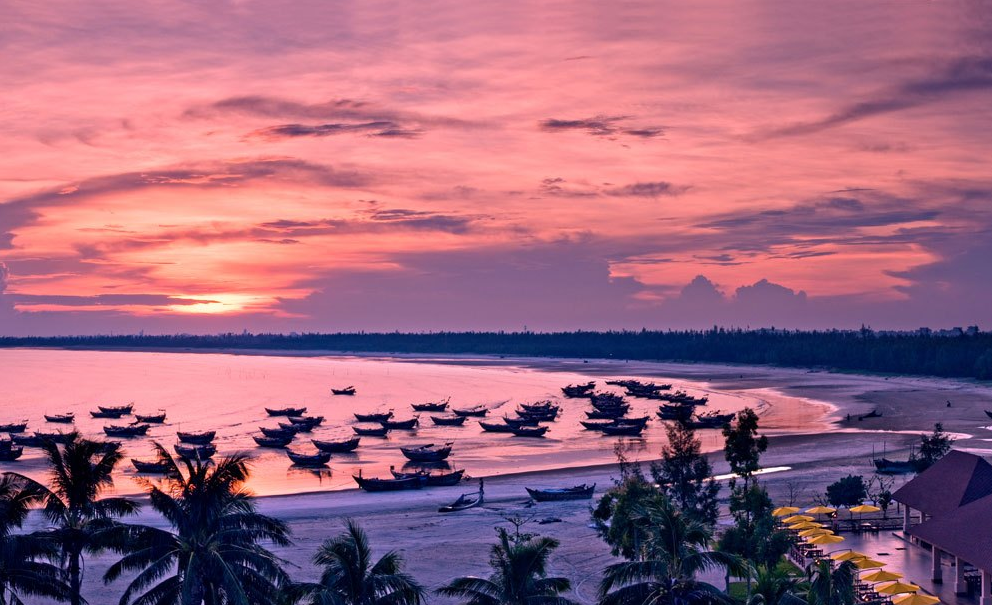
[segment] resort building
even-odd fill
[[[932,580],[936,583],[943,582],[943,565],[946,560],[954,571],[954,592],[960,594],[969,592],[978,593],[981,605],[992,605],[992,465],[979,456],[953,449],[941,460],[893,493],[893,499],[904,507],[903,530],[913,541],[930,550],[932,558]]]

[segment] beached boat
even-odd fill
[[[352,396],[356,394],[356,390],[354,386],[349,386],[342,389],[336,389],[332,388],[331,391],[333,395],[342,396]]]
[[[314,446],[319,450],[323,452],[336,453],[344,453],[354,451],[360,445],[360,437],[355,437],[350,439],[337,441],[311,440]]]
[[[693,406],[677,404],[662,404],[657,413],[658,417],[664,420],[688,420],[692,415],[694,410]]]
[[[912,459],[905,461],[896,461],[885,458],[872,459],[877,472],[884,474],[905,474],[917,472],[918,468],[916,461]]]
[[[203,460],[209,459],[215,455],[217,451],[216,447],[212,445],[199,445],[177,444],[173,448],[180,457],[192,460],[198,459]]]
[[[299,427],[300,427],[301,432],[308,432],[314,428],[322,424],[324,420],[324,416],[292,416],[287,419],[291,422],[290,423]]]
[[[496,423],[481,421],[479,421],[479,425],[484,431],[491,432],[508,433],[512,432],[513,427],[507,424],[503,423]]]
[[[593,393],[590,397],[590,402],[594,407],[607,406],[613,406],[625,404],[625,400],[623,396],[612,393]]]
[[[296,434],[302,431],[304,427],[301,425],[294,424],[290,422],[279,422],[278,425],[279,429],[288,433]]]
[[[177,431],[177,436],[180,442],[198,445],[206,445],[211,443],[216,436],[216,431],[190,432]]]
[[[0,461],[7,462],[15,461],[21,457],[23,453],[23,447],[14,446],[11,442],[11,444],[0,447]]]
[[[160,424],[165,422],[166,416],[166,412],[162,412],[157,414],[147,415],[135,414],[135,417],[138,422],[154,424]]]
[[[0,433],[7,433],[11,434],[18,433],[22,433],[26,431],[28,425],[28,421],[21,422],[17,422],[4,424],[0,424]]]
[[[119,412],[90,411],[91,417],[95,419],[118,419],[122,418],[126,414]]]
[[[578,385],[568,385],[561,388],[564,395],[569,398],[579,398],[588,397],[595,387],[595,382],[591,381],[587,383]]]
[[[171,469],[171,465],[167,462],[156,461],[150,462],[131,458],[131,463],[138,472],[149,474],[167,474]]]
[[[286,450],[287,455],[294,465],[305,467],[317,467],[324,466],[331,460],[331,453],[319,452],[315,454],[302,454],[294,452],[290,450]]]
[[[44,440],[40,437],[33,435],[13,434],[11,436],[11,440],[14,445],[30,447],[39,447],[44,444]]]
[[[511,427],[510,432],[519,437],[543,437],[549,429],[549,426],[528,427],[523,426],[519,427]]]
[[[281,438],[285,438],[287,437],[291,438],[299,432],[294,429],[277,428],[259,427],[260,432],[266,437]]]
[[[456,512],[480,506],[484,501],[484,490],[482,485],[482,481],[480,478],[480,488],[478,492],[462,494],[459,498],[449,505],[443,506],[438,509],[438,513],[447,513]]]
[[[71,432],[67,433],[57,432],[49,432],[35,431],[34,436],[41,439],[41,440],[63,445],[77,438],[78,436],[78,432]]]
[[[620,409],[608,411],[595,410],[591,411],[586,411],[585,413],[588,419],[592,420],[599,419],[614,419],[622,417],[626,414],[627,410],[625,409]]]
[[[524,410],[516,410],[515,413],[521,418],[539,421],[554,421],[557,417],[559,410],[558,408],[553,408],[546,411],[536,412],[532,412]]]
[[[520,408],[528,412],[546,412],[552,409],[559,409],[560,407],[549,401],[544,401],[533,404],[520,404]]]
[[[401,447],[401,452],[410,460],[416,462],[438,462],[447,459],[451,452],[452,448],[452,443],[447,443],[438,447],[433,444],[428,444],[416,447]]]
[[[368,478],[361,477],[361,473],[352,477],[361,489],[372,492],[393,491],[398,491],[414,489],[422,489],[426,484],[426,478],[422,477],[415,477],[403,479],[390,479]]]
[[[292,437],[278,437],[252,436],[253,439],[259,447],[272,448],[283,448],[289,444],[292,440]]]
[[[529,426],[536,426],[539,424],[540,420],[536,418],[524,417],[512,418],[504,416],[502,419],[505,424],[510,427]]]
[[[380,422],[391,419],[393,416],[392,410],[387,412],[379,412],[367,414],[354,413],[356,420],[360,422]]]
[[[591,499],[595,489],[596,484],[589,485],[583,484],[582,485],[566,488],[539,489],[525,488],[532,499],[538,502]]]
[[[452,409],[453,413],[459,416],[474,417],[485,417],[488,413],[489,410],[485,407],[477,406],[477,407],[465,409]]]
[[[449,404],[447,400],[439,402],[431,402],[416,404],[411,404],[411,406],[414,411],[430,412],[442,412],[446,410]]]
[[[468,418],[464,416],[442,417],[431,415],[431,420],[435,425],[446,426],[462,426]]]
[[[306,407],[296,408],[290,407],[275,409],[266,407],[265,410],[269,416],[301,416],[306,413],[307,409]]]
[[[128,425],[108,425],[102,428],[104,432],[107,436],[116,437],[123,437],[128,438],[146,435],[150,427],[148,424],[130,424]]]
[[[597,420],[579,421],[582,426],[589,430],[602,431],[604,427],[611,426],[615,424],[613,420],[603,419]]]
[[[409,430],[416,428],[419,423],[419,417],[413,417],[415,418],[400,421],[394,420],[385,420],[380,422],[381,425],[388,429]]]
[[[133,404],[129,404],[121,406],[97,406],[100,411],[105,413],[127,415],[131,414],[133,411]]]
[[[121,449],[124,445],[118,441],[104,441],[102,442],[97,442],[96,449],[101,453],[111,453]]]
[[[428,471],[418,471],[412,473],[397,471],[391,467],[390,470],[395,479],[403,479],[419,477],[424,477],[426,480],[425,486],[429,487],[450,486],[457,485],[463,478],[465,472],[464,469],[454,471],[447,473],[432,473]]]
[[[989,418],[992,418],[992,411],[986,410],[984,410],[984,411]]]
[[[645,425],[619,423],[621,424],[612,424],[601,429],[605,435],[614,436],[640,436],[645,429]]]
[[[353,426],[352,428],[355,433],[360,436],[365,436],[386,437],[390,429],[382,426],[378,427],[363,427]]]
[[[47,414],[44,414],[44,417],[47,422],[54,423],[68,424],[74,422],[74,413],[66,413],[64,414],[55,414],[51,415]]]

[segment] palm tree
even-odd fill
[[[468,598],[466,605],[569,605],[573,602],[559,595],[570,589],[570,580],[562,577],[548,577],[547,564],[552,551],[559,546],[559,542],[551,537],[512,536],[503,528],[498,528],[499,541],[491,549],[490,565],[495,572],[487,579],[472,577],[460,577],[438,590],[439,595]]]
[[[808,567],[807,572],[809,579],[809,588],[805,599],[809,605],[853,605],[855,598],[854,580],[856,567],[850,562],[842,562],[836,569],[832,569],[830,560],[823,559],[813,563]]]
[[[777,566],[756,566],[751,596],[747,605],[785,605],[799,602],[793,597],[792,592],[799,579],[793,576]]]
[[[127,540],[131,545],[124,556],[107,570],[103,580],[109,584],[126,573],[136,574],[121,597],[120,605],[170,603],[185,605],[218,604],[250,605],[271,602],[279,589],[290,582],[281,567],[282,561],[261,545],[264,540],[283,547],[290,544],[288,527],[282,521],[259,514],[245,483],[250,474],[247,455],[238,454],[216,461],[175,459],[161,445],[156,443],[160,461],[170,465],[163,487],[147,484],[152,507],[172,525],[172,531],[146,526],[128,526]]]
[[[51,598],[60,601],[68,600],[69,588],[60,569],[51,563],[58,555],[57,545],[51,540],[39,535],[14,535],[11,530],[21,527],[27,516],[30,507],[42,501],[45,493],[33,484],[11,474],[4,474],[0,479],[0,605],[23,605],[19,595]]]
[[[710,530],[698,521],[687,517],[667,500],[649,502],[636,514],[649,530],[645,546],[646,560],[628,561],[610,565],[605,571],[599,593],[600,605],[640,605],[646,603],[661,605],[686,605],[729,602],[729,597],[714,586],[694,579],[698,573],[709,569],[723,567],[739,573],[743,565],[738,557],[709,550],[712,537]]]
[[[111,532],[118,523],[116,519],[136,512],[139,506],[131,500],[119,497],[101,498],[102,493],[113,486],[112,472],[123,457],[118,447],[105,442],[88,440],[74,436],[61,448],[53,442],[46,442],[43,446],[50,470],[50,486],[46,487],[22,475],[13,474],[42,493],[41,499],[44,504],[44,513],[53,526],[44,534],[57,544],[63,561],[67,564],[70,591],[69,598],[71,605],[82,605],[81,587],[83,576],[82,561],[83,555],[97,553],[112,546]]]
[[[304,601],[316,605],[419,605],[425,601],[424,589],[409,575],[402,572],[403,562],[402,557],[394,551],[390,551],[373,563],[372,553],[367,536],[356,522],[348,519],[345,532],[337,537],[324,542],[313,558],[315,564],[323,568],[319,582],[311,584],[296,584],[293,589]]]

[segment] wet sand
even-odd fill
[[[778,504],[808,505],[831,482],[848,474],[872,475],[871,457],[884,449],[889,458],[905,459],[914,443],[938,421],[958,437],[956,447],[984,455],[992,453],[992,422],[982,411],[992,408],[992,387],[973,382],[910,377],[867,376],[780,368],[727,366],[515,359],[489,360],[485,363],[510,363],[549,370],[615,377],[628,375],[677,377],[700,382],[715,390],[759,396],[764,402],[763,417],[769,421],[785,407],[776,405],[777,398],[788,396],[828,403],[829,430],[817,429],[810,434],[774,435],[762,462],[765,467],[789,467],[760,478]],[[488,552],[496,526],[509,526],[503,517],[515,515],[531,519],[524,530],[556,537],[563,544],[552,559],[552,572],[571,578],[574,590],[568,596],[582,603],[593,603],[601,570],[614,559],[590,526],[590,501],[529,505],[524,487],[562,486],[596,482],[598,497],[618,475],[616,465],[612,464],[487,477],[484,507],[447,515],[437,514],[436,508],[475,488],[474,484],[412,492],[372,494],[353,490],[260,498],[260,510],[288,521],[295,534],[295,546],[278,551],[291,565],[292,574],[299,579],[313,579],[317,573],[308,561],[321,541],[340,532],[344,518],[355,518],[367,529],[377,556],[391,549],[401,551],[408,563],[408,571],[432,590],[458,575],[487,575]],[[123,586],[104,588],[98,579],[109,559],[98,556],[87,563],[86,597],[94,604],[115,602]],[[711,454],[717,475],[728,472],[719,451]],[[655,450],[638,454],[644,464],[658,455]],[[433,363],[476,363],[464,360],[432,358]],[[858,415],[878,410],[882,417],[857,420]],[[141,522],[158,523],[154,514],[142,513]],[[455,603],[432,595],[432,603]],[[824,414],[817,405],[809,414]],[[896,488],[906,479],[896,477]]]

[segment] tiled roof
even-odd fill
[[[992,466],[979,456],[956,450],[952,450],[931,467],[898,489],[893,495],[894,500],[926,514],[937,517],[992,495]]]
[[[992,573],[992,496],[986,496],[948,513],[913,527],[909,530],[910,534],[934,545],[944,551],[956,556],[986,572]]]

